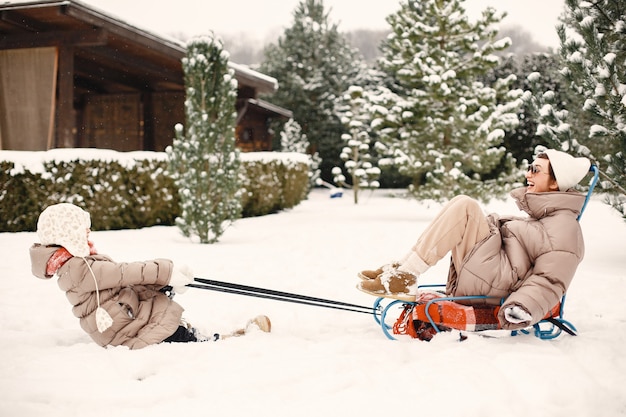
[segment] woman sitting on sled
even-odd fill
[[[546,150],[538,154],[526,173],[527,187],[515,189],[511,193],[519,208],[530,217],[506,217],[493,214],[485,216],[477,202],[466,196],[458,196],[449,201],[422,234],[410,252],[399,261],[374,270],[361,271],[358,276],[363,280],[357,286],[360,290],[372,295],[415,302],[417,294],[417,281],[419,276],[451,251],[451,264],[446,289],[447,296],[468,296],[481,295],[495,298],[486,300],[498,304],[504,300],[497,316],[501,328],[511,330],[525,328],[539,322],[559,302],[566,291],[584,254],[584,243],[578,219],[586,197],[572,188],[589,173],[590,161],[586,158],[575,158],[561,151]]]

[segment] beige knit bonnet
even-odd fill
[[[79,207],[69,203],[59,203],[48,207],[40,214],[37,225],[37,234],[42,245],[59,245],[65,247],[73,256],[84,257],[90,255],[90,249],[88,244],[87,229],[91,228],[90,214]]]

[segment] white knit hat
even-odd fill
[[[589,171],[591,163],[587,157],[578,157],[576,158],[564,152],[552,149],[544,150],[548,157],[556,178],[560,191],[566,191],[579,183]]]
[[[86,229],[91,228],[90,214],[79,207],[69,203],[60,203],[48,207],[40,214],[37,225],[37,233],[41,244],[46,245],[59,245],[65,247],[73,256],[84,257],[90,254]]]

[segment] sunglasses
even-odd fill
[[[529,165],[527,171],[533,174],[535,174],[542,173],[542,172],[539,166],[534,164],[530,164],[532,165]]]

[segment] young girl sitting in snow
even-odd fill
[[[97,253],[92,243],[88,240],[91,224],[89,213],[72,204],[62,203],[47,207],[40,215],[37,226],[37,233],[41,244],[34,244],[30,249],[32,272],[37,278],[48,279],[57,274],[59,287],[64,291],[73,307],[73,314],[80,319],[81,328],[100,346],[116,346],[121,345],[136,349],[163,342],[189,342],[217,340],[221,337],[217,333],[210,338],[203,336],[182,320],[183,308],[169,297],[164,288],[170,286],[175,294],[185,292],[187,284],[193,282],[193,275],[187,267],[176,268],[171,260],[159,259],[144,262],[116,263],[106,256]],[[247,328],[253,325],[266,332],[270,331],[271,325],[267,316],[259,316],[249,321]],[[235,332],[230,335],[245,335],[245,328]]]

